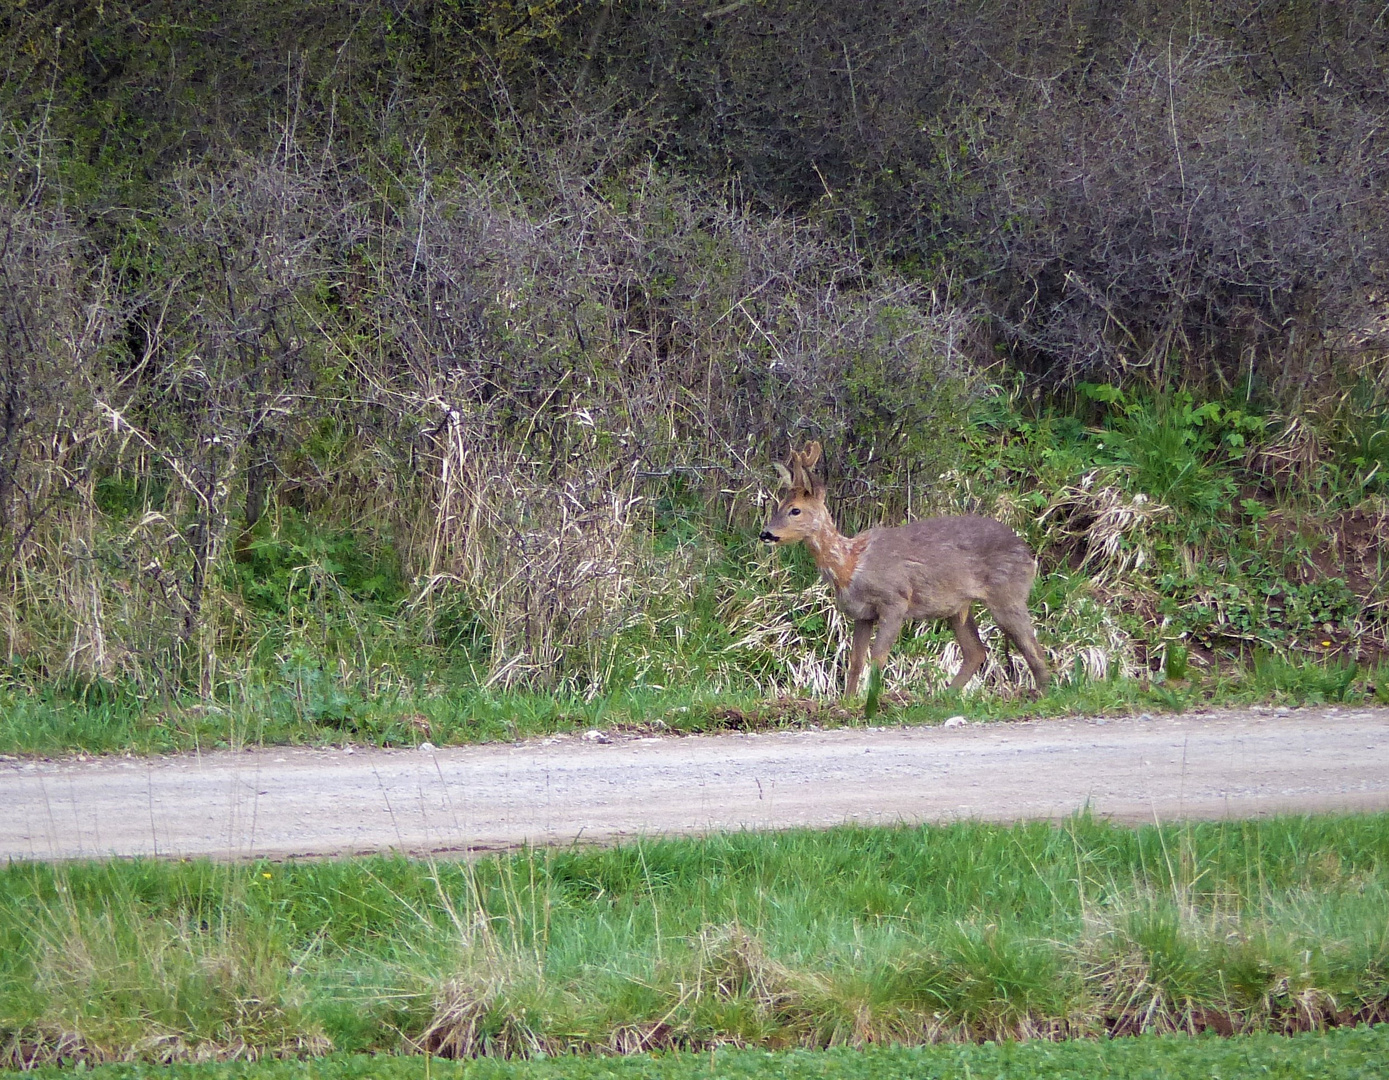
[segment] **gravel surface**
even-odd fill
[[[404,750],[275,748],[167,757],[0,761],[0,858],[18,860],[127,855],[237,858],[330,855],[383,851],[461,853],[535,844],[601,843],[632,836],[861,823],[1062,818],[1086,806],[1097,815],[1123,821],[1242,817],[1281,812],[1389,809],[1389,708],[1262,709],[1169,716],[651,738],[573,735],[514,744]]]

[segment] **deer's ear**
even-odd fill
[[[821,458],[822,448],[819,441],[812,441],[807,443],[800,455],[804,466],[808,471],[814,468]]]
[[[793,482],[791,473],[787,466],[779,462],[774,462],[773,467],[776,472],[783,487],[791,487]]]
[[[808,471],[805,466],[803,455],[793,448],[789,452],[786,466],[777,466],[779,475],[784,474],[784,481],[786,485],[795,494],[809,494],[811,490],[811,479]]]

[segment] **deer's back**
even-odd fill
[[[1035,560],[1029,548],[1013,530],[993,519],[971,515],[923,519],[897,527],[871,529],[863,538],[866,542],[847,588],[840,591],[840,605],[853,618],[875,618],[877,609],[906,603],[910,618],[939,618],[949,616],[975,600],[990,605],[1000,601],[1025,602],[1035,575]]]

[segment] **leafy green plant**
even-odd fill
[[[289,509],[273,520],[264,517],[240,548],[238,559],[228,568],[231,582],[252,609],[267,615],[284,617],[296,608],[312,604],[348,602],[375,606],[387,610],[405,594],[395,552],[387,545],[378,545],[376,550],[365,550],[360,534],[349,530],[317,527],[308,517]],[[321,594],[327,581],[341,591],[341,597]]]
[[[883,679],[880,665],[876,663],[871,663],[864,708],[864,717],[871,722],[877,714],[883,686]]]
[[[1238,486],[1228,470],[1222,468],[1230,459],[1242,457],[1249,441],[1263,436],[1266,420],[1212,400],[1197,404],[1187,390],[1149,399],[1129,396],[1114,386],[1083,383],[1077,389],[1082,396],[1107,405],[1104,429],[1094,435],[1097,458],[1122,469],[1132,487],[1170,506],[1188,526],[1188,538],[1220,518],[1234,500]]]
[[[1163,659],[1163,671],[1169,679],[1182,680],[1187,677],[1188,653],[1185,646],[1175,641],[1170,641],[1165,644]]]

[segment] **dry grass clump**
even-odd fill
[[[771,959],[760,941],[737,924],[705,928],[687,942],[676,958],[659,965],[643,1015],[632,1016],[594,1007],[577,984],[562,990],[548,981],[529,956],[474,953],[466,974],[449,977],[434,992],[431,1016],[416,1042],[422,1049],[450,1058],[537,1056],[561,1053],[637,1053],[660,1049],[690,1049],[729,1045],[821,1045],[822,1007],[832,997],[829,983],[819,976],[797,972]]]
[[[9,1031],[0,1058],[10,1068],[26,1068],[54,1062],[189,1061],[291,1057],[329,1052],[333,1046],[320,1025],[304,1012],[304,995],[285,952],[245,925],[228,924],[213,930],[189,916],[177,920],[143,917],[127,904],[115,903],[98,912],[63,906],[42,911],[29,930],[33,967],[32,1018]]]
[[[1061,547],[1073,546],[1080,556],[1077,569],[1086,569],[1097,584],[1115,583],[1131,569],[1138,570],[1151,561],[1156,525],[1172,514],[1171,510],[1144,494],[1127,491],[1111,483],[1097,483],[1097,474],[1093,472],[1081,478],[1079,484],[1067,487],[1054,494],[1037,521],[1046,528],[1051,544]]]
[[[456,976],[446,981],[437,991],[429,1024],[415,1041],[423,1052],[446,1058],[464,1059],[484,1056],[513,1057],[539,1056],[560,1049],[548,1034],[537,1034],[528,1021],[525,1008],[515,1008],[515,983],[500,974],[477,972],[470,976]]]
[[[1105,1032],[1111,1036],[1211,1032],[1226,1035],[1272,1030],[1286,1034],[1375,1021],[1389,1010],[1389,1000],[1347,1002],[1325,981],[1336,956],[1355,952],[1355,944],[1342,941],[1311,942],[1254,918],[1152,897],[1147,902],[1126,903],[1091,912],[1084,937],[1074,946]]]
[[[831,998],[830,983],[822,976],[792,969],[770,957],[761,941],[738,924],[704,928],[693,943],[693,958],[679,980],[684,1017],[685,1038],[697,1046],[723,1044],[806,1044],[822,1021],[823,1005]]]

